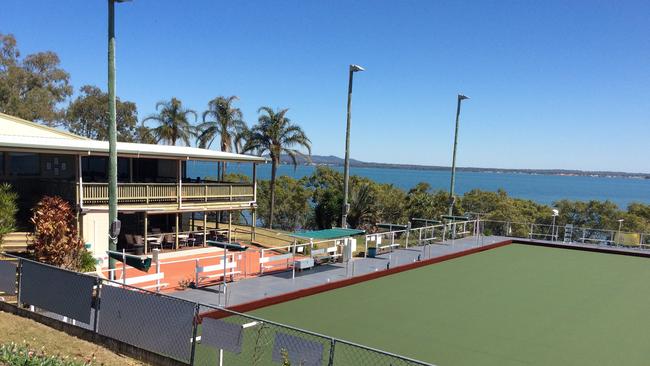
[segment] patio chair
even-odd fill
[[[173,249],[175,246],[175,238],[173,234],[164,234],[163,237],[162,241],[162,245],[163,249],[167,246],[169,246],[170,249]]]
[[[150,240],[147,245],[153,249],[162,249],[163,241],[163,235],[159,235],[155,237],[154,236],[155,240]],[[143,242],[144,242],[144,237],[140,236]]]
[[[133,247],[134,254],[139,255],[145,254],[144,253],[144,249],[145,245],[144,244],[144,240],[143,236],[140,235],[126,234],[131,236],[131,240],[133,241],[132,249]]]
[[[161,234],[161,229],[156,227],[155,227],[151,229],[151,232],[154,234]]]
[[[134,250],[133,249],[135,242],[134,238],[132,234],[124,234],[126,245],[125,249],[128,251]]]
[[[189,238],[187,240],[187,245],[190,246],[194,247],[196,245],[197,239],[197,238],[194,233],[190,233],[189,236]]]

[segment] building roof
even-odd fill
[[[0,113],[0,130],[4,134],[14,136],[26,136],[41,137],[62,138],[83,140],[87,140],[87,138],[54,128],[32,122],[13,116],[2,113]]]
[[[0,148],[9,148],[33,151],[51,152],[64,154],[107,155],[109,151],[109,145],[107,141],[94,140],[45,126],[8,115],[0,113]],[[193,160],[211,160],[241,162],[267,162],[264,157],[224,152],[191,147],[163,145],[117,142],[118,155],[125,156],[176,159]]]
[[[118,155],[125,156],[159,158],[194,160],[212,160],[242,162],[255,162],[262,163],[267,161],[264,157],[233,153],[190,147],[133,143],[117,142],[117,149]],[[107,155],[109,151],[108,141],[86,140],[43,137],[19,137],[8,135],[0,135],[0,148],[9,148],[44,151],[44,152],[71,153],[89,155]]]
[[[328,229],[312,231],[299,232],[291,234],[290,236],[298,238],[315,239],[325,240],[345,238],[347,237],[364,234],[366,232],[363,230],[354,229],[338,228],[331,228],[333,229]]]

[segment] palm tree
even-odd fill
[[[169,143],[176,146],[177,141],[182,140],[186,145],[190,145],[190,137],[195,134],[195,128],[189,120],[188,116],[193,115],[196,122],[197,116],[195,111],[183,107],[181,101],[173,97],[170,101],[159,101],[156,105],[157,114],[153,114],[144,119],[143,123],[150,120],[158,122],[158,126],[150,129],[157,142]]]
[[[203,122],[197,127],[198,141],[198,146],[202,148],[210,148],[217,135],[220,137],[220,150],[226,152],[239,151],[248,129],[243,119],[243,115],[240,109],[232,106],[233,101],[239,100],[237,96],[226,97],[220,96],[208,102],[208,109],[202,115]],[[220,169],[221,181],[225,177],[226,163],[223,162]]]
[[[350,201],[350,208],[348,214],[348,221],[353,228],[357,228],[367,220],[370,219],[373,213],[374,196],[372,188],[369,183],[359,183],[358,185],[354,185],[351,190]]]
[[[295,169],[297,165],[297,156],[301,156],[310,159],[298,150],[291,148],[295,146],[306,148],[310,156],[311,154],[311,142],[307,137],[302,128],[297,125],[292,123],[286,116],[288,109],[283,109],[275,111],[269,107],[261,107],[257,112],[262,114],[258,117],[258,123],[250,131],[243,151],[255,151],[260,155],[268,153],[272,163],[272,170],[270,190],[270,205],[268,225],[272,228],[275,200],[275,191],[276,173],[282,154],[287,154],[292,160]]]
[[[149,128],[143,123],[142,123],[136,127],[135,134],[135,138],[136,142],[140,143],[149,144],[155,144],[157,143],[156,139],[153,135],[152,130]]]

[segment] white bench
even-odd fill
[[[311,253],[312,258],[314,259],[316,263],[321,264],[327,261],[332,261],[341,256],[341,254],[337,254],[337,246],[312,250]]]
[[[201,280],[226,276],[232,276],[241,273],[240,271],[234,270],[237,266],[237,262],[226,262],[225,273],[224,272],[224,267],[223,263],[217,264],[216,265],[200,266],[197,265],[195,271],[195,278],[196,286],[198,286]],[[212,274],[206,274],[206,273],[215,272]]]
[[[267,270],[272,269],[275,267],[273,265],[269,264],[269,263],[281,261],[285,261],[287,265],[289,264],[289,260],[293,258],[294,257],[292,253],[286,253],[288,254],[277,255],[266,257],[262,257],[258,260],[262,268],[262,270]]]
[[[162,283],[158,284],[158,283],[152,285],[144,286],[134,286],[136,285],[149,282],[163,280],[164,278],[164,272],[159,272],[161,273],[157,273],[129,278],[128,277],[124,280],[120,281],[124,284],[141,288],[142,289],[150,289],[154,288],[159,289],[168,286],[168,283]]]

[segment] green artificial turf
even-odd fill
[[[257,310],[254,315],[445,366],[478,365],[650,365],[650,259],[514,244],[304,298]]]

